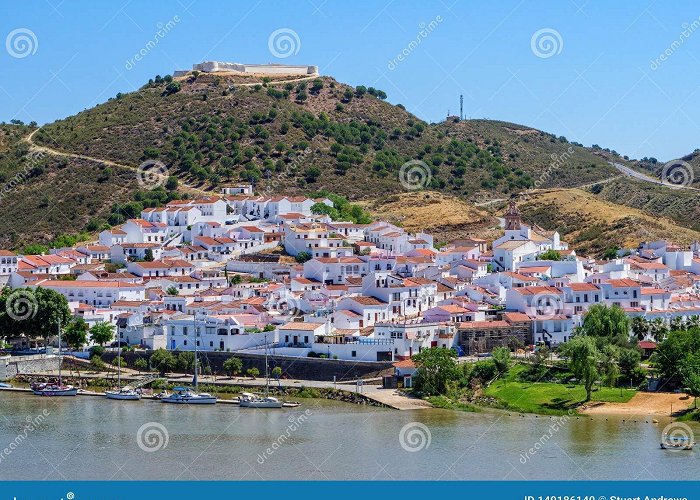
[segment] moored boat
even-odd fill
[[[159,398],[161,402],[179,404],[215,404],[217,401],[216,397],[208,393],[198,393],[198,359],[197,340],[198,332],[196,320],[196,316],[194,316],[194,332],[195,336],[194,355],[194,375],[193,380],[194,390],[187,387],[177,387],[173,388],[173,393],[169,395],[165,394]]]
[[[128,386],[126,386],[116,390],[111,390],[105,391],[105,395],[108,399],[119,400],[141,400],[141,393],[137,390],[135,390]]]
[[[252,408],[283,408],[283,403],[276,398],[270,396],[262,397],[249,393],[242,393],[239,399],[239,404],[241,407]]]
[[[35,395],[48,396],[76,396],[79,389],[71,385],[64,385],[60,383],[55,384],[49,383],[32,384],[30,387]]]
[[[31,384],[30,387],[35,395],[48,396],[76,396],[79,389],[71,385],[63,385],[62,380],[61,367],[62,363],[61,350],[61,330],[60,319],[58,325],[58,378],[57,383],[39,383]]]
[[[160,401],[165,403],[184,404],[216,404],[216,397],[206,393],[198,393],[187,387],[175,387],[172,394],[161,396]]]

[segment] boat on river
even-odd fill
[[[172,394],[162,394],[159,398],[162,403],[184,404],[215,404],[217,401],[216,397],[208,393],[198,393],[198,358],[197,341],[198,333],[196,319],[194,315],[194,331],[195,337],[194,360],[194,374],[193,381],[194,389],[187,387],[175,387]]]
[[[35,395],[46,396],[77,396],[78,388],[71,385],[63,385],[62,380],[61,367],[62,363],[61,350],[61,325],[59,319],[58,326],[58,358],[59,362],[58,367],[58,378],[56,383],[33,383],[29,386]]]
[[[695,444],[689,436],[683,436],[663,435],[660,445],[661,449],[670,450],[692,450]]]
[[[108,390],[104,392],[107,399],[118,400],[125,400],[132,401],[141,399],[141,395],[140,391],[128,386],[121,387],[121,342],[118,342],[117,359],[118,360],[117,367],[117,386],[116,390]]]
[[[269,409],[282,408],[284,403],[276,398],[269,395],[269,382],[268,351],[267,340],[265,336],[265,371],[266,383],[265,396],[263,397],[250,393],[244,392],[239,399],[239,406],[245,408]]]

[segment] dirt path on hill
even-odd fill
[[[65,152],[37,144],[33,141],[33,137],[41,128],[35,130],[28,135],[23,140],[29,144],[31,151],[40,152],[55,156],[80,159],[118,168],[128,169],[138,173],[140,168],[108,160],[72,153]],[[178,178],[180,186],[186,190],[200,194],[212,195],[212,191],[208,191],[185,184],[182,180]],[[167,180],[168,175],[153,171],[149,171],[148,176],[156,176],[161,179]]]
[[[632,397],[627,403],[592,402],[584,410],[583,406],[579,409],[582,414],[595,415],[618,415],[641,416],[670,416],[674,413],[689,408],[694,402],[694,398],[678,393],[661,393],[639,392]]]

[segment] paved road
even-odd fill
[[[631,177],[644,181],[670,188],[671,189],[682,189],[694,191],[700,191],[700,189],[694,187],[670,183],[654,177],[639,172],[619,163],[612,163],[612,165],[625,175]]]

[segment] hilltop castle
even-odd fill
[[[192,70],[175,70],[173,76],[177,77],[184,76],[193,71],[198,71],[207,73],[226,72],[255,75],[307,75],[309,76],[318,75],[318,66],[275,64],[246,64],[226,62],[210,61],[204,61],[204,62],[193,65]]]

